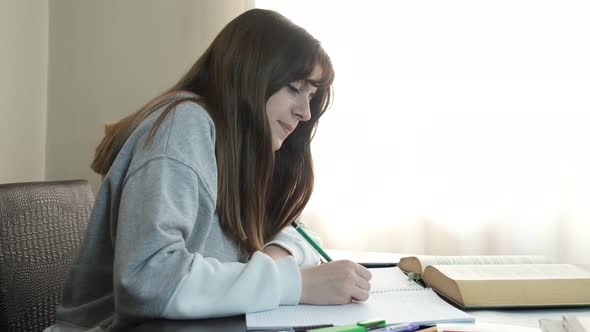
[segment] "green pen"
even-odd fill
[[[332,260],[328,254],[317,244],[313,240],[305,231],[301,226],[294,222],[290,223],[301,235],[327,262],[331,262]]]

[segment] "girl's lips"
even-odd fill
[[[290,126],[286,124],[281,121],[278,121],[278,122],[283,128],[286,132],[288,134],[289,134],[293,131],[293,127],[290,127]]]

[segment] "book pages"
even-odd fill
[[[503,256],[499,255],[493,256],[436,256],[418,255],[417,257],[421,263],[422,273],[426,268],[427,266],[434,265],[470,265],[493,264],[540,264],[548,262],[543,256]]]
[[[434,265],[432,266],[448,277],[455,280],[534,280],[561,279],[565,280],[590,278],[590,271],[579,266],[568,264],[524,264],[522,265],[509,264],[505,265]]]

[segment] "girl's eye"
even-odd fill
[[[300,93],[299,89],[298,89],[292,85],[290,84],[287,85],[288,87],[293,93],[298,94]]]

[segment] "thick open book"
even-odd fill
[[[571,306],[590,305],[590,269],[570,264],[546,264],[541,256],[414,256],[400,259],[399,266],[403,271],[419,273],[425,284],[441,295],[464,308],[517,307],[555,306]]]
[[[247,313],[246,318],[248,330],[281,329],[293,327],[326,324],[342,325],[355,324],[359,321],[378,318],[384,319],[389,323],[418,322],[427,325],[432,325],[442,322],[474,322],[473,318],[439,298],[431,289],[423,287],[408,279],[405,274],[396,268],[387,268],[371,269],[372,275],[370,297],[366,302],[358,302],[342,305],[328,305],[320,306],[308,305],[282,306],[274,310],[255,313]]]

